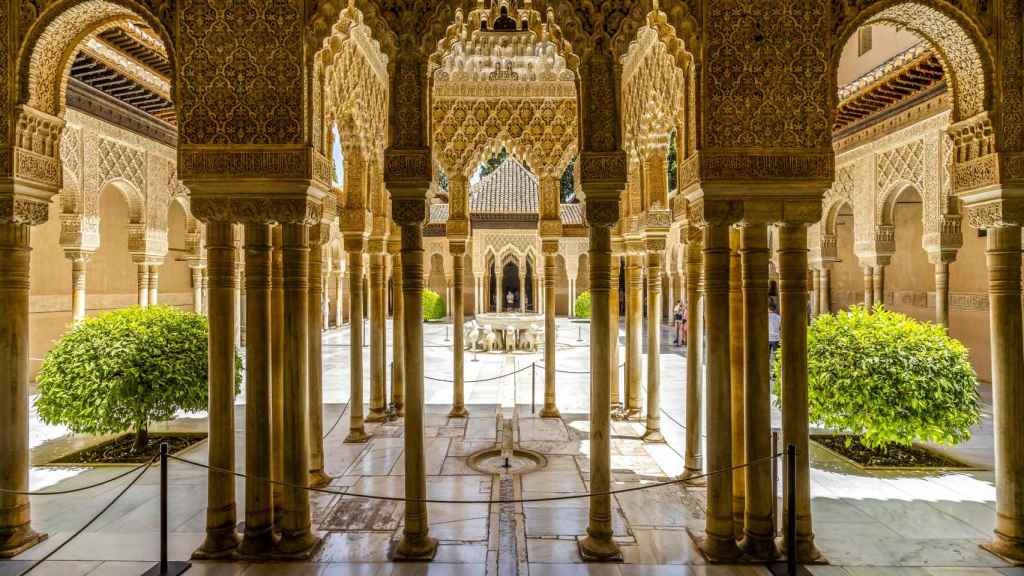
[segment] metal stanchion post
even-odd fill
[[[145,572],[143,576],[177,576],[188,570],[191,566],[190,562],[178,561],[172,562],[168,560],[168,443],[163,441],[160,445],[160,562]]]
[[[536,382],[535,372],[536,366],[536,362],[533,362],[531,366],[531,414],[535,414],[535,404]]]
[[[581,342],[583,341],[582,336],[582,326],[578,326],[578,335],[577,342]]]
[[[448,342],[450,341],[449,331],[450,327],[446,325],[445,329],[446,331],[445,340],[443,341]]]

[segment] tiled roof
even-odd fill
[[[538,212],[538,194],[539,186],[537,177],[531,173],[518,161],[509,157],[493,172],[485,176],[470,189],[470,213],[489,213],[526,214]]]
[[[577,203],[575,204],[560,204],[560,218],[563,225],[584,225],[582,208],[582,204]]]
[[[538,215],[538,194],[539,186],[537,177],[531,173],[519,162],[508,157],[495,171],[484,177],[470,188],[470,206],[471,218],[474,214],[503,215]],[[584,226],[582,204],[561,204],[560,215],[563,225]],[[430,204],[429,225],[442,225],[447,222],[449,215],[449,206],[445,203]],[[492,216],[489,221],[496,221]]]

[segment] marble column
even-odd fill
[[[283,477],[283,455],[284,449],[283,438],[285,394],[284,389],[284,334],[283,329],[284,307],[284,277],[282,243],[282,226],[274,225],[271,232],[272,246],[271,331],[271,364],[272,416],[271,420],[272,438],[272,471],[274,479],[280,481]],[[273,489],[273,500],[276,527],[280,525],[283,512],[283,495],[282,486],[274,484]]]
[[[284,283],[284,313],[283,322],[284,344],[283,389],[285,394],[283,436],[283,467],[282,482],[300,487],[309,481],[309,426],[307,422],[309,378],[309,313],[308,309],[310,245],[309,240],[310,226],[304,223],[282,223],[282,244]],[[283,557],[306,558],[320,541],[311,530],[309,492],[304,489],[285,486],[283,490],[283,510],[278,551]]]
[[[1024,356],[1022,350],[1021,255],[1021,228],[1018,224],[988,227],[986,252],[988,269],[990,310],[990,331],[992,359],[993,420],[995,451],[996,514],[993,540],[984,547],[1017,563],[1024,562]]]
[[[709,222],[704,225],[704,285],[707,326],[707,401],[708,467],[710,471],[726,470],[732,466],[731,390],[729,285],[730,251],[729,223]],[[723,473],[710,476],[707,480],[706,538],[700,545],[706,556],[714,563],[735,559],[739,554],[735,539],[732,503],[732,474]]]
[[[820,314],[821,292],[821,270],[817,268],[811,270],[812,276],[811,305],[811,311],[812,317],[816,317]]]
[[[0,219],[0,324],[0,376],[0,489],[23,492],[29,490],[29,374],[30,225]],[[29,497],[0,491],[0,558],[11,558],[47,537],[32,529]]]
[[[451,254],[453,275],[452,337],[453,345],[453,374],[454,382],[452,407],[448,415],[451,418],[467,418],[469,413],[465,406],[464,393],[464,311],[465,243],[449,238],[449,250]]]
[[[396,198],[393,202],[393,212],[396,221],[401,227],[403,285],[405,342],[406,409],[404,445],[405,451],[405,497],[414,501],[406,503],[402,538],[395,550],[395,558],[405,560],[431,560],[436,553],[438,541],[429,536],[427,506],[421,500],[427,496],[424,439],[424,388],[422,296],[424,285],[423,223],[426,219],[427,207],[425,199],[415,198]]]
[[[137,286],[138,290],[137,303],[138,307],[147,307],[149,302],[149,265],[144,263],[139,263],[137,266]]]
[[[544,406],[539,414],[543,418],[557,418],[561,415],[556,405],[557,325],[555,306],[551,305],[545,307],[544,368]],[[544,278],[545,297],[550,302],[555,302],[555,282],[557,274],[557,254],[558,246],[557,241],[549,240],[543,244],[545,273]]]
[[[202,307],[203,305],[202,313],[206,316],[208,316],[208,303],[209,293],[208,286],[209,280],[208,275],[208,271],[206,267],[204,267],[202,273]]]
[[[751,223],[743,226],[741,242],[742,266],[743,364],[742,383],[744,408],[733,416],[746,420],[741,430],[745,435],[745,442],[741,445],[745,452],[744,462],[752,462],[771,457],[771,400],[768,339],[769,252],[767,226],[763,223]],[[748,555],[761,560],[772,560],[776,555],[772,509],[774,494],[772,483],[772,460],[750,466],[745,471],[743,524],[744,530],[740,547]]]
[[[343,299],[344,274],[338,269],[335,273],[336,290],[335,305],[335,326],[340,329],[343,325],[344,321],[344,316],[343,312],[344,308]]]
[[[648,344],[647,367],[647,407],[646,424],[643,440],[649,443],[664,443],[665,439],[660,430],[660,358],[661,308],[662,304],[661,291],[662,276],[661,267],[663,254],[662,250],[652,249],[649,244],[647,255],[647,274],[648,286],[647,309],[647,340]],[[659,242],[664,243],[663,239]]]
[[[873,308],[875,303],[874,299],[873,280],[874,275],[872,266],[864,266],[864,306],[869,310]]]
[[[610,402],[613,412],[621,411],[622,407],[622,401],[620,391],[619,364],[619,302],[620,268],[621,262],[618,254],[613,253],[610,269],[609,312],[609,373]]]
[[[939,256],[935,264],[936,311],[936,322],[944,327],[949,328],[949,262],[944,260]]]
[[[526,283],[525,274],[521,273],[519,277],[519,306],[521,314],[526,312]]]
[[[234,344],[236,348],[241,348],[243,344],[242,337],[242,289],[241,285],[242,275],[242,263],[239,262],[241,254],[236,255],[236,266],[233,272],[234,276],[233,284],[234,288],[232,300],[235,312],[234,333]]]
[[[575,318],[576,285],[576,277],[569,277],[568,306],[568,318]]]
[[[590,442],[590,489],[594,494],[589,499],[589,519],[585,537],[578,541],[579,551],[584,560],[593,561],[621,560],[622,555],[618,545],[613,538],[612,499],[606,492],[611,489],[610,419],[610,367],[607,360],[610,341],[609,302],[612,257],[611,236],[612,215],[618,215],[618,202],[599,201],[588,196],[587,207],[590,238],[589,248],[590,282],[592,302],[590,367],[591,371]]]
[[[85,319],[86,315],[86,281],[87,275],[86,271],[89,258],[91,254],[84,252],[75,252],[69,256],[72,262],[72,321],[77,322]]]
[[[369,422],[386,422],[386,360],[387,356],[386,339],[385,258],[382,246],[376,246],[380,240],[371,240],[370,271],[370,397],[369,412],[364,421]]]
[[[193,311],[197,314],[201,314],[203,309],[202,296],[202,281],[203,275],[202,268],[194,265],[191,269],[193,300]]]
[[[686,270],[686,284],[687,330],[685,402],[685,423],[684,478],[695,477],[689,484],[702,485],[707,481],[701,477],[704,465],[702,436],[704,431],[703,402],[704,373],[703,362],[703,310],[701,285],[703,264],[703,239],[699,230],[691,229],[688,234]]]
[[[502,299],[503,295],[501,293],[502,278],[503,272],[499,269],[499,265],[496,260],[495,267],[495,287],[494,291],[495,305],[495,312],[498,313],[502,312]]]
[[[641,410],[641,398],[640,389],[643,379],[642,371],[643,367],[642,360],[643,295],[643,266],[642,257],[632,254],[627,256],[627,287],[626,356],[625,379],[624,383],[626,419],[639,417]]]
[[[236,281],[236,249],[234,244],[233,223],[220,221],[206,222],[206,246],[208,258],[209,292],[209,338],[208,463],[212,467],[233,472],[235,467],[234,393],[235,377],[235,333],[238,315],[235,305]],[[236,523],[235,479],[231,474],[211,469],[208,473],[206,524],[206,538],[193,557],[201,559],[224,558],[233,554],[239,541],[235,531]]]
[[[821,556],[815,547],[811,521],[810,490],[808,392],[807,345],[807,260],[808,256],[806,227],[801,224],[779,226],[778,256],[780,279],[781,324],[782,354],[781,362],[782,418],[783,446],[795,445],[797,453],[796,480],[796,508],[797,556],[800,563],[816,561]],[[784,473],[784,494],[793,479]],[[783,518],[789,517],[784,509]]]
[[[324,317],[322,311],[323,277],[322,243],[326,234],[327,223],[318,223],[309,228],[308,238],[309,246],[308,257],[307,322],[307,352],[308,364],[307,373],[308,395],[309,471],[308,482],[310,486],[319,487],[328,485],[332,478],[325,472],[323,400],[323,369],[322,324]]]
[[[152,306],[158,304],[159,284],[159,264],[150,264],[149,269],[148,288],[149,292],[148,299],[148,305]]]
[[[885,266],[880,264],[873,268],[873,276],[872,280],[873,292],[873,303],[885,306]]]
[[[831,297],[831,264],[827,264],[822,268],[821,283],[821,294],[822,298],[821,303],[821,313],[827,314],[831,314],[832,310]]]
[[[667,273],[665,277],[666,281],[665,286],[666,293],[665,302],[663,310],[663,317],[665,323],[674,327],[674,315],[675,299],[673,275],[671,273]]]
[[[269,223],[256,222],[245,224],[245,260],[247,292],[247,332],[245,404],[245,469],[247,476],[245,483],[245,528],[238,554],[247,557],[258,557],[272,552],[274,545],[274,510],[272,486],[263,479],[272,477],[272,386],[271,363],[272,359],[271,318],[272,246]]]
[[[729,230],[730,251],[729,256],[729,303],[730,389],[732,466],[740,466],[745,463],[744,404],[744,316],[742,284],[741,245],[741,229],[734,227]],[[743,534],[745,501],[745,469],[740,468],[732,472],[732,507],[735,533],[739,536]]]
[[[369,438],[364,427],[363,374],[363,336],[364,332],[363,299],[363,251],[365,247],[365,238],[345,238],[346,250],[348,257],[348,271],[350,275],[349,297],[350,337],[350,361],[349,365],[350,381],[350,394],[349,409],[350,429],[344,443],[365,443]]]
[[[405,346],[404,329],[404,314],[403,276],[400,240],[393,240],[391,246],[392,255],[394,306],[392,325],[393,364],[392,369],[392,396],[391,401],[397,416],[402,417],[405,412],[405,381],[404,356],[403,351]]]

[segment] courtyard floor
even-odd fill
[[[768,575],[760,566],[706,566],[688,532],[700,533],[704,524],[704,490],[674,485],[614,496],[614,528],[624,554],[623,564],[581,564],[576,549],[576,537],[585,532],[588,502],[584,498],[506,507],[483,504],[429,505],[431,534],[442,542],[433,564],[390,564],[387,553],[401,531],[402,505],[321,493],[313,496],[314,526],[325,540],[313,562],[297,564],[195,563],[187,575],[270,575],[498,574],[500,565],[519,574],[548,575],[668,576]],[[563,420],[540,420],[530,415],[534,384],[538,401],[543,397],[542,354],[468,354],[466,364],[468,419],[446,418],[452,394],[450,327],[442,324],[425,325],[426,451],[429,496],[437,498],[486,499],[509,493],[522,498],[579,494],[589,489],[588,439],[589,377],[585,374],[559,373],[558,404]],[[993,530],[995,493],[992,471],[948,472],[864,472],[816,447],[812,452],[812,504],[817,544],[831,564],[808,569],[819,576],[898,575],[1024,576],[1024,568],[1014,568],[979,547]],[[366,425],[375,437],[364,446],[341,443],[347,431],[348,327],[324,334],[325,430],[338,422],[325,442],[328,473],[335,478],[332,486],[376,495],[402,496],[404,467],[401,423]],[[152,469],[91,527],[30,574],[49,575],[141,575],[158,558],[158,473]],[[668,444],[643,444],[640,422],[614,422],[612,439],[613,489],[670,479],[682,471],[685,356],[665,329],[662,348],[662,428]],[[50,535],[47,541],[11,561],[0,561],[0,576],[18,575],[89,520],[124,487],[125,479],[80,494],[33,498],[33,527]],[[172,559],[186,559],[205,537],[206,471],[183,463],[170,464],[170,552]],[[522,445],[545,454],[549,462],[543,470],[506,481],[474,471],[467,465],[468,454],[495,444],[495,408],[517,405]],[[84,468],[33,466],[30,487],[38,491],[88,485],[123,472],[125,467]],[[583,373],[589,368],[588,324],[559,319],[558,369]],[[988,388],[984,387],[985,415],[971,442],[948,450],[961,459],[988,471],[992,464],[992,424]],[[82,441],[61,428],[44,425],[33,418],[31,439],[35,464]],[[238,470],[244,471],[244,407],[239,403],[236,422]],[[203,415],[185,415],[171,425],[176,429],[205,429]],[[205,442],[185,454],[185,458],[206,462]],[[237,481],[239,521],[244,511],[244,480]],[[534,381],[531,365],[539,363]]]

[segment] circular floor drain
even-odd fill
[[[479,451],[469,456],[468,461],[469,467],[481,473],[494,475],[503,474],[526,474],[540,469],[546,466],[547,462],[546,458],[539,453],[523,449],[515,449],[510,457],[506,459],[499,448],[492,448]]]

